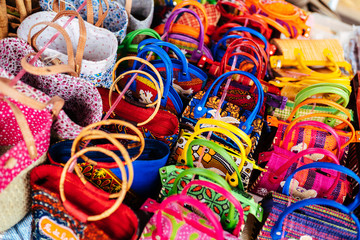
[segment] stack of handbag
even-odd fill
[[[354,105],[352,83],[354,75],[338,40],[308,40],[310,28],[308,24],[309,13],[283,0],[238,0],[204,1],[186,0],[133,2],[129,1],[38,0],[42,11],[21,18],[16,37],[0,39],[0,239],[247,239],[360,239],[359,226],[360,183],[358,113]]]

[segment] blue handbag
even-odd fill
[[[360,183],[360,178],[348,168],[336,164],[325,162],[317,162],[302,166],[294,171],[287,179],[284,185],[283,194],[273,192],[266,196],[262,202],[264,209],[264,213],[268,216],[257,239],[272,239],[276,240],[293,238],[298,239],[303,236],[308,236],[317,239],[360,239],[359,233],[360,225],[359,221],[353,212],[359,205],[360,201],[360,193],[358,193],[352,203],[346,206],[331,200],[315,198],[298,201],[289,196],[290,183],[295,174],[300,171],[311,168],[336,170],[349,176]],[[307,190],[300,190],[303,194]],[[320,205],[331,207],[327,208]]]
[[[145,199],[153,196],[160,184],[159,169],[165,165],[170,153],[169,147],[164,143],[158,140],[150,139],[145,139],[145,147],[141,155],[133,162],[134,176],[134,180],[130,188],[139,196]],[[80,166],[85,177],[98,187],[103,189],[108,192],[116,192],[112,185],[111,181],[121,182],[121,176],[120,169],[115,167],[108,170],[106,169],[101,169],[93,171],[88,165],[80,165],[84,163],[84,161],[78,158],[78,163]],[[48,157],[51,163],[59,165],[65,164],[71,156],[71,149],[73,144],[73,140],[67,140],[56,143],[49,148]],[[85,154],[85,156],[97,162],[113,162],[113,158],[98,152],[89,152]],[[131,158],[139,152],[139,147],[129,148],[128,151]],[[121,155],[120,151],[111,149],[111,150],[123,159]],[[86,174],[88,170],[90,174]]]
[[[175,45],[171,43],[162,41],[157,39],[146,39],[139,43],[138,48],[138,52],[144,46],[153,44],[164,48],[168,53],[168,48],[172,51],[177,58],[170,58],[173,66],[173,71],[174,75],[173,84],[179,94],[187,96],[194,94],[203,89],[207,81],[207,74],[199,68],[188,62],[185,56],[181,50]],[[164,62],[157,60],[150,61],[158,70],[161,74],[161,71],[164,67]]]
[[[251,111],[245,110],[234,104],[224,101],[220,108],[220,120],[224,121],[236,126],[250,136],[253,146],[248,156],[252,157],[260,137],[263,125],[263,118],[259,115],[264,99],[264,92],[260,83],[259,80],[250,73],[242,71],[232,71],[224,74],[217,78],[207,90],[206,92],[201,91],[194,96],[189,104],[184,111],[180,122],[194,127],[200,118],[215,118],[216,113],[219,106],[220,100],[219,96],[217,96],[219,89],[225,80],[236,75],[246,76],[252,80],[256,86],[257,98],[255,108]],[[231,140],[220,138],[214,140],[221,142],[232,147],[232,148],[239,149]]]

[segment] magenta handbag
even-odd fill
[[[210,208],[200,201],[187,195],[173,195],[164,200],[161,204],[157,203],[156,200],[148,199],[141,208],[141,210],[155,213],[146,226],[140,238],[142,240],[151,240],[155,239],[164,240],[173,239],[171,240],[189,239],[193,239],[194,237],[199,240],[212,239],[220,240],[225,239],[229,239],[234,240],[239,238],[223,230],[216,214],[212,212]],[[197,209],[205,218],[202,217],[184,207],[183,204],[191,205]]]
[[[281,192],[281,183],[296,169],[304,165],[318,161],[332,161],[339,165],[339,159],[331,152],[325,149],[317,148],[297,149],[298,153],[287,150],[287,147],[291,134],[288,134],[285,138],[285,148],[274,146],[273,151],[269,152],[261,153],[259,159],[259,164],[262,165],[266,163],[265,169],[268,171],[262,172],[254,184],[251,186],[250,191],[259,195],[264,196],[271,191]],[[347,195],[349,194],[349,183],[347,180],[345,175],[340,175],[333,171],[325,170],[320,172],[313,170],[309,170],[298,173],[294,179],[295,186],[298,187],[312,190],[297,196],[301,198],[317,197],[330,199],[342,203]],[[336,143],[338,157],[340,152],[340,139],[334,129],[323,123],[312,121],[304,121],[294,125],[294,129],[301,126],[314,126],[321,127],[329,131],[335,139]]]
[[[221,220],[222,225],[226,230],[226,226],[232,223],[236,218],[240,220],[238,220],[236,226],[232,232],[234,236],[240,237],[240,232],[245,223],[244,220],[244,211],[239,201],[235,198],[233,194],[222,187],[212,182],[201,180],[193,180],[184,187],[180,195],[186,195],[191,194],[190,196],[196,197],[198,199],[204,199],[206,193],[208,196],[209,192],[207,189],[211,189],[215,191],[215,193],[213,197],[214,201],[212,202],[205,202],[210,209],[219,216]],[[216,200],[223,199],[227,201],[226,205],[228,205],[227,210],[223,215],[219,215],[219,211]]]

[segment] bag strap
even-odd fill
[[[83,128],[79,135],[74,139],[73,144],[71,150],[71,154],[74,155],[76,151],[80,151],[80,146],[82,141],[87,141],[101,139],[105,138],[112,141],[119,139],[140,142],[140,147],[139,152],[131,158],[131,161],[135,161],[142,154],[145,147],[145,141],[142,133],[137,127],[132,124],[122,120],[114,119],[109,119],[107,120],[103,120],[89,125]],[[121,126],[129,129],[137,135],[121,133],[109,133],[105,135],[101,133],[95,134],[94,129],[98,129],[101,126],[108,126],[110,125]],[[103,168],[116,168],[116,163],[110,164],[109,163],[102,165],[99,163]],[[87,158],[89,162],[89,159],[85,155],[81,156],[82,159]],[[97,135],[101,134],[101,136]]]
[[[125,197],[127,190],[132,186],[128,183],[126,171],[123,163],[117,155],[113,152],[109,150],[99,147],[87,147],[74,154],[68,161],[65,165],[63,170],[61,174],[59,188],[60,193],[60,197],[64,207],[74,216],[82,222],[93,221],[98,221],[105,218],[109,216],[117,210],[121,204]],[[65,194],[65,182],[67,173],[70,165],[79,157],[87,152],[91,151],[97,151],[102,153],[114,159],[115,162],[117,163],[121,173],[122,179],[122,188],[119,193],[117,198],[112,206],[101,214],[90,216],[82,211],[72,203],[67,200]],[[89,185],[92,186],[91,184],[86,184],[87,182],[81,173],[80,178],[84,184],[87,189]],[[127,153],[126,149],[119,142],[120,149],[121,147],[121,152]],[[128,154],[122,156],[131,164]],[[130,169],[128,164],[128,169],[129,175],[132,174]],[[110,199],[110,193],[109,196]]]
[[[78,17],[79,29],[79,40],[77,46],[76,54],[75,59],[73,56],[70,60],[70,56],[68,54],[68,62],[73,62],[72,58],[75,62],[75,66],[74,69],[77,74],[77,76],[80,74],[82,61],[86,43],[86,38],[87,36],[86,29],[84,21],[79,14],[75,11],[69,10],[59,12],[52,21],[53,22],[54,22],[64,16],[73,16]],[[31,30],[36,26],[43,23],[40,23],[33,25],[29,31],[28,40],[29,43],[34,47],[37,52],[38,50],[36,46],[36,41],[37,37],[48,27],[46,27],[42,29],[36,33],[31,37]],[[52,26],[55,28],[63,35],[66,40],[66,38],[70,39],[70,38],[65,30],[63,31],[60,31],[59,28],[62,28],[59,24],[58,27],[54,27],[55,25]],[[70,42],[66,41],[67,43],[67,47],[68,51],[73,48],[71,41]],[[49,25],[48,23],[47,21],[47,25]],[[64,32],[65,31],[66,35]]]
[[[301,121],[303,122],[298,122],[294,125],[290,126],[289,124],[287,127],[284,134],[285,137],[283,141],[282,140],[279,146],[282,148],[289,150],[289,143],[291,142],[291,138],[293,133],[297,128],[301,127],[305,127],[309,126],[316,127],[320,128],[328,132],[334,137],[337,144],[337,157],[341,159],[340,153],[341,155],[341,143],[339,135],[336,132],[333,128],[323,123],[316,121]]]
[[[163,97],[164,87],[161,75],[160,74],[156,68],[148,61],[138,57],[132,56],[126,56],[128,57],[124,57],[117,61],[114,67],[112,74],[112,81],[115,82],[116,74],[117,69],[120,64],[125,61],[137,61],[149,67],[156,76],[159,83],[160,90],[161,94]],[[147,105],[148,107],[153,106],[157,103],[155,102],[148,105]]]
[[[291,36],[291,35],[287,28],[286,28],[280,24],[276,21],[272,19],[262,15],[258,14],[251,15],[259,18],[263,20],[269,25],[280,32],[280,33],[285,34],[283,35],[287,38],[290,38]]]
[[[179,81],[191,81],[191,77],[189,73],[189,65],[187,60],[185,56],[177,46],[171,43],[156,39],[146,39],[139,43],[138,48],[138,52],[144,45],[154,44],[158,46],[169,48],[172,50],[177,57],[180,62],[181,62],[182,68],[178,76]],[[168,51],[168,48],[163,50]]]
[[[161,92],[161,88],[159,88],[159,86],[158,82],[154,79],[152,75],[144,71],[136,70],[130,70],[121,74],[113,83],[110,88],[109,95],[109,108],[111,108],[112,104],[112,93],[115,87],[120,95],[121,91],[119,90],[117,85],[118,81],[122,79],[125,75],[137,73],[135,74],[141,74],[147,77],[154,84],[158,95],[157,100],[150,104],[145,105],[145,107],[150,107],[156,104],[156,106],[153,113],[150,115],[148,119],[142,122],[137,124],[138,127],[141,126],[145,125],[154,119],[160,108],[161,104],[162,95]],[[160,85],[164,85],[162,83],[162,79],[160,77]],[[142,60],[146,62],[146,61],[142,59]]]
[[[235,27],[239,27],[243,26],[237,23],[236,23],[229,22],[217,27],[215,31],[211,37],[211,39],[215,42],[221,41],[219,40],[223,38],[223,36],[221,36],[227,32],[227,29]]]
[[[123,51],[129,52],[133,52],[137,53],[138,51],[138,44],[133,44],[133,42],[136,36],[143,35],[155,38],[161,40],[161,36],[154,30],[152,29],[147,28],[143,29],[138,29],[127,34],[121,45],[118,47]]]
[[[234,31],[247,32],[261,40],[264,43],[265,49],[263,50],[267,51],[268,49],[268,42],[266,38],[259,32],[253,29],[246,27],[234,27],[230,29],[225,33],[225,36],[229,35],[230,33]]]
[[[233,133],[245,143],[246,146],[245,151],[247,156],[251,150],[252,146],[252,143],[250,137],[245,133],[241,130],[233,125],[223,121],[215,119],[207,118],[202,118],[200,119],[199,119],[194,128],[194,132],[199,130],[201,129],[201,125],[204,124],[205,126],[208,125],[219,127],[227,130]]]
[[[349,118],[346,120],[351,121],[351,114],[347,109],[340,105],[332,101],[325,99],[308,99],[293,107],[292,111],[286,121],[291,122],[289,121],[293,121],[295,115],[302,106],[304,106],[308,105],[312,103],[318,104],[322,104],[330,106],[344,113]],[[344,122],[336,126],[333,127],[336,129],[342,129],[349,125],[343,121]],[[326,125],[329,121],[331,123],[327,117],[326,120]],[[337,116],[335,115],[331,115],[331,117],[333,116]]]
[[[254,27],[259,27],[260,31],[260,32],[266,39],[270,39],[271,37],[272,30],[265,21],[261,18],[257,16],[253,15],[245,15],[247,14],[240,16],[236,16],[230,19],[229,22],[230,23],[239,23],[240,25],[245,27],[247,26],[244,26],[244,22],[248,24],[249,22],[254,23],[250,25]]]
[[[251,123],[252,124],[259,112],[263,104],[264,94],[264,92],[259,80],[250,73],[242,71],[232,71],[223,74],[216,79],[205,93],[201,100],[199,102],[194,108],[194,117],[197,118],[201,118],[207,112],[207,108],[205,106],[207,100],[209,96],[211,91],[217,84],[221,85],[224,81],[225,80],[233,75],[238,74],[249,78],[253,81],[256,86],[258,95],[258,100],[254,109],[249,116],[245,122],[241,122],[239,127],[247,134],[250,134],[252,131]]]
[[[203,15],[204,19],[203,22],[201,19],[201,22],[204,27],[204,33],[207,33],[208,27],[208,18],[205,7],[200,3],[198,1],[192,0],[185,0],[180,2],[174,7],[173,11],[179,9],[183,8],[187,6],[191,6],[195,7],[200,10],[200,11]]]
[[[109,8],[109,4],[107,0],[104,0],[104,2],[106,6],[106,10],[105,12],[103,11],[102,0],[99,0],[99,10],[98,21],[94,24],[94,13],[93,9],[92,0],[88,0],[86,4],[87,4],[87,17],[86,19],[89,23],[94,25],[98,27],[101,27],[108,13]],[[66,2],[61,0],[59,6],[59,0],[53,0],[52,10],[58,13],[61,11],[67,10],[66,9]]]
[[[302,151],[298,153],[294,156],[292,157],[284,164],[280,167],[274,172],[270,172],[268,176],[268,181],[272,184],[279,184],[283,180],[277,176],[280,176],[290,168],[293,163],[297,162],[300,158],[305,156],[309,154],[322,154],[328,157],[336,163],[334,164],[340,165],[339,159],[331,152],[329,150],[317,148],[309,148],[307,149]],[[340,173],[338,173],[333,183],[330,188],[326,191],[324,198],[328,198],[331,193],[335,190],[339,182],[340,178]]]
[[[185,195],[175,195],[167,198],[160,204],[159,209],[156,214],[156,228],[152,234],[155,234],[154,239],[168,240],[168,238],[163,235],[162,220],[162,216],[163,212],[164,212],[184,221],[188,224],[195,228],[196,228],[210,236],[216,239],[224,240],[223,234],[223,230],[217,218],[215,213],[204,203],[192,197]],[[201,212],[214,228],[214,229],[204,227],[195,221],[188,218],[177,211],[172,210],[166,207],[172,203],[185,204],[190,205],[196,208]]]
[[[200,18],[197,14],[197,13],[189,9],[184,8],[180,8],[173,11],[167,20],[164,27],[164,33],[170,33],[171,28],[171,24],[175,19],[175,18],[181,14],[186,12],[192,14],[198,21],[200,26],[198,38],[199,43],[198,46],[198,50],[197,50],[199,54],[203,52],[205,34],[207,30],[207,26],[203,26],[203,25]],[[169,40],[169,34],[166,34],[165,39],[164,39],[167,43]]]
[[[225,18],[230,19],[237,15],[233,14],[232,14],[223,6],[229,6],[235,8],[236,12],[238,12],[240,16],[242,14],[246,14],[246,15],[250,14],[249,10],[244,1],[232,1],[222,0],[217,2],[217,6],[218,6],[221,13],[221,16]]]
[[[293,178],[295,174],[303,170],[310,169],[318,168],[325,169],[334,170],[347,175],[352,178],[360,184],[360,180],[359,176],[349,169],[343,166],[332,163],[326,162],[314,162],[316,163],[307,164],[297,169],[293,172],[289,176],[286,180],[283,189],[283,194],[288,195],[289,195],[290,182],[292,178]],[[357,193],[353,202],[346,206],[351,211],[355,210],[359,205],[360,203],[360,193]]]
[[[360,224],[358,219],[352,211],[345,206],[339,203],[332,200],[324,199],[318,199],[314,198],[316,199],[308,199],[297,202],[292,204],[283,211],[279,216],[275,224],[271,229],[270,236],[271,234],[271,239],[278,240],[280,240],[282,235],[283,235],[283,229],[282,231],[284,221],[287,215],[288,215],[296,210],[307,206],[314,205],[322,205],[327,206],[338,209],[342,212],[349,215],[355,223],[355,225],[356,225],[358,232],[360,228]],[[360,239],[359,235],[359,231],[357,234],[357,238],[355,239],[359,240]]]
[[[239,218],[235,228],[232,233],[233,235],[238,236],[240,235],[241,227],[244,223],[244,212],[242,207],[239,201],[235,198],[233,194],[224,188],[218,185],[208,181],[198,180],[194,180],[189,182],[184,188],[180,194],[183,195],[187,195],[188,190],[192,187],[195,186],[204,186],[204,187],[212,189],[226,198],[234,207],[238,212],[239,214]],[[229,211],[228,215],[225,220],[228,224],[226,225],[230,228],[232,228],[233,223],[235,223],[235,212],[233,208],[230,208]],[[223,218],[226,216],[220,216]]]
[[[239,170],[243,167],[246,157],[243,145],[242,148],[241,155],[242,161],[240,166],[238,167],[233,159],[226,150],[216,143],[210,140],[199,138],[201,139],[195,139],[195,137],[204,132],[210,132],[208,131],[216,132],[220,132],[226,134],[231,138],[237,140],[234,134],[224,129],[220,128],[204,128],[199,131],[192,134],[187,141],[185,145],[181,155],[179,159],[180,162],[194,168],[192,152],[191,151],[192,146],[199,145],[208,147],[212,149],[217,153],[221,155],[226,161],[226,163],[221,163],[219,160],[219,164],[223,165],[228,171],[226,175],[226,179],[232,187],[237,187],[241,190],[244,191],[243,185],[241,180],[241,176]],[[230,165],[234,170],[233,174],[229,171],[231,170],[228,165]]]

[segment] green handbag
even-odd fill
[[[136,39],[136,37],[142,35],[154,38],[161,40],[161,37],[155,30],[151,29],[138,29],[127,34],[123,41],[118,47],[117,55],[117,59],[130,55],[136,56],[138,52],[138,43],[141,42],[144,38]],[[138,42],[137,43],[133,43],[136,42]]]
[[[280,120],[287,120],[293,109],[307,99],[319,94],[336,94],[339,98],[336,102],[341,105],[345,107],[349,104],[350,92],[345,86],[341,84],[331,83],[318,83],[310,86],[300,91],[296,96],[295,101],[287,101],[285,109],[281,110],[279,108],[275,108],[270,114]],[[322,106],[316,105],[315,107],[312,105],[305,105],[300,108],[299,111],[295,114],[295,118],[306,115],[314,113],[327,113],[337,115],[347,120],[346,114],[330,106]],[[309,119],[318,121],[323,122],[332,127],[333,127],[341,123],[341,121],[336,119],[332,119],[330,120],[324,117],[317,117],[319,118]],[[349,109],[352,119],[353,117],[353,111]]]
[[[186,152],[187,161],[191,163],[192,159],[191,147],[198,145],[209,147],[226,159],[230,165],[234,167],[239,183],[236,187],[231,187],[229,184],[233,179],[229,177],[228,182],[223,178],[217,174],[209,170],[200,168],[191,168],[188,166],[178,166],[172,165],[164,167],[159,170],[162,186],[159,198],[162,199],[171,195],[181,192],[184,187],[191,181],[194,175],[198,175],[200,180],[210,181],[218,184],[232,193],[241,204],[244,210],[244,218],[245,224],[248,220],[250,222],[257,221],[261,222],[262,218],[262,209],[260,205],[256,203],[251,195],[245,192],[242,184],[240,180],[240,174],[234,162],[228,153],[216,143],[203,139],[195,139],[190,144]],[[234,211],[233,207],[226,198],[221,197],[218,193],[210,189],[201,186],[192,189],[187,193],[208,204],[211,204],[214,211],[220,215],[225,229],[232,230],[236,225],[239,218]]]

